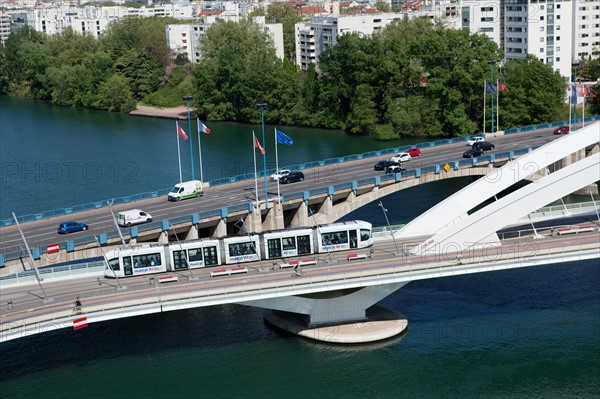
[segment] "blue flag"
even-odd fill
[[[293,139],[282,132],[276,129],[276,142],[279,144],[289,145],[293,145]]]
[[[496,91],[496,86],[490,83],[486,83],[486,87],[485,91],[488,93],[495,93]]]

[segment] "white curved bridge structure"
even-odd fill
[[[403,238],[433,235],[446,229],[451,225],[460,223],[464,219],[469,217],[467,212],[520,181],[530,178],[537,173],[544,172],[548,166],[590,146],[597,145],[600,140],[600,123],[594,123],[539,148],[507,164],[464,188],[413,220],[394,234],[395,238]],[[570,191],[566,189],[562,190],[556,185],[554,190],[563,194],[551,199],[538,198],[537,209],[580,188]],[[527,214],[516,215],[510,220],[506,220],[507,224]],[[581,177],[575,176],[575,181],[580,181]],[[535,183],[538,188],[540,183]],[[584,183],[582,187],[590,183]],[[475,241],[481,241],[482,237]]]

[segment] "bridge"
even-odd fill
[[[164,283],[158,278],[139,277],[128,279],[126,290],[118,283],[91,278],[48,283],[47,287],[54,301],[41,301],[42,296],[31,288],[26,293],[19,287],[3,289],[3,298],[9,301],[10,309],[2,306],[0,342],[52,330],[70,327],[82,320],[89,323],[158,312],[230,303],[261,307],[272,310],[265,316],[269,321],[289,331],[316,339],[334,342],[364,342],[382,339],[397,334],[406,328],[406,321],[399,313],[376,307],[378,301],[413,280],[599,258],[598,223],[566,230],[538,231],[532,236],[513,241],[490,238],[498,229],[542,203],[558,198],[600,180],[600,155],[596,149],[600,130],[600,124],[596,123],[560,139],[560,143],[547,145],[530,152],[521,158],[523,166],[538,159],[540,168],[525,175],[511,173],[513,184],[530,177],[535,181],[466,216],[462,209],[453,210],[450,223],[441,228],[437,226],[433,235],[400,238],[401,252],[396,239],[377,242],[369,252],[353,254],[319,255],[306,276],[293,277],[279,265],[257,264],[245,276],[210,277],[210,270],[180,272]],[[485,179],[477,180],[474,192],[499,193],[508,182],[503,176],[515,168],[514,162],[506,162],[497,172],[491,168]],[[568,155],[587,150],[586,157],[574,157],[573,163],[536,179],[531,176],[555,161],[554,153],[563,151]],[[71,314],[72,295],[77,292],[85,299],[85,314]],[[502,181],[494,190],[487,186],[496,179]],[[464,189],[454,196],[465,196]],[[289,312],[303,316],[288,316]]]
[[[204,198],[174,204],[165,202],[164,197],[140,201],[134,205],[151,213],[159,221],[133,227],[122,232],[125,240],[131,243],[154,242],[167,242],[174,239],[191,240],[206,237],[219,237],[237,233],[241,226],[245,231],[257,232],[288,227],[330,223],[364,205],[397,191],[444,179],[471,176],[481,176],[531,151],[536,147],[560,138],[551,134],[553,129],[545,128],[494,137],[497,149],[482,157],[471,159],[457,159],[465,148],[463,138],[420,144],[424,154],[408,163],[406,172],[393,175],[382,175],[371,168],[375,162],[403,149],[397,148],[346,157],[343,164],[319,162],[311,168],[301,165],[307,177],[305,182],[281,187],[281,201],[267,203],[254,201],[252,180],[247,179],[207,189]],[[23,226],[26,236],[34,239],[33,257],[42,265],[50,265],[59,262],[102,256],[99,244],[104,247],[121,245],[120,232],[116,231],[109,212],[105,207],[77,214],[78,220],[88,223],[92,234],[63,242],[59,242],[60,254],[51,256],[46,253],[47,245],[57,243],[55,228],[59,222],[70,220],[73,216],[61,216],[45,219],[27,222]],[[0,265],[13,272],[24,270],[22,259],[28,255],[21,249],[21,238],[11,220],[5,220],[0,232],[2,239]],[[115,211],[131,208],[132,203],[115,206]],[[274,191],[274,183],[270,183]]]

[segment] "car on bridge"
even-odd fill
[[[472,145],[472,149],[478,149],[482,151],[484,151],[493,150],[495,147],[495,145],[490,142],[486,141],[481,141],[477,142]]]
[[[555,129],[553,133],[556,135],[564,134],[568,134],[570,131],[570,127],[568,126],[560,126]]]
[[[394,165],[396,166],[391,166],[386,169],[386,174],[393,174],[398,173],[407,170],[399,165]]]
[[[473,149],[473,148],[463,153],[463,158],[472,158],[481,156],[484,154],[482,150],[480,149]]]
[[[410,161],[412,158],[410,154],[406,152],[402,152],[404,153],[400,153],[389,159],[392,161],[398,162],[398,163]]]
[[[68,222],[60,223],[57,229],[57,233],[62,234],[66,234],[80,231],[84,231],[88,230],[89,226],[87,224],[74,221],[70,221]]]
[[[385,170],[388,168],[392,166],[397,166],[398,164],[399,163],[394,161],[388,160],[383,160],[376,163],[373,168],[374,170],[381,171]]]
[[[303,173],[303,172],[298,171],[296,172],[292,172],[287,175],[280,178],[280,183],[285,184],[291,183],[294,182],[303,181],[305,177]]]
[[[277,181],[281,179],[283,177],[291,173],[291,170],[287,169],[280,169],[279,171],[274,173],[270,176],[270,180],[273,181]]]
[[[470,139],[466,141],[466,145],[469,146],[473,146],[476,142],[485,141],[485,138],[482,136],[475,136]]]
[[[415,147],[408,149],[406,152],[412,157],[420,156],[422,154],[421,149]]]

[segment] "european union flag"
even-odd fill
[[[289,145],[293,145],[293,139],[282,132],[276,129],[276,142],[279,144]]]

